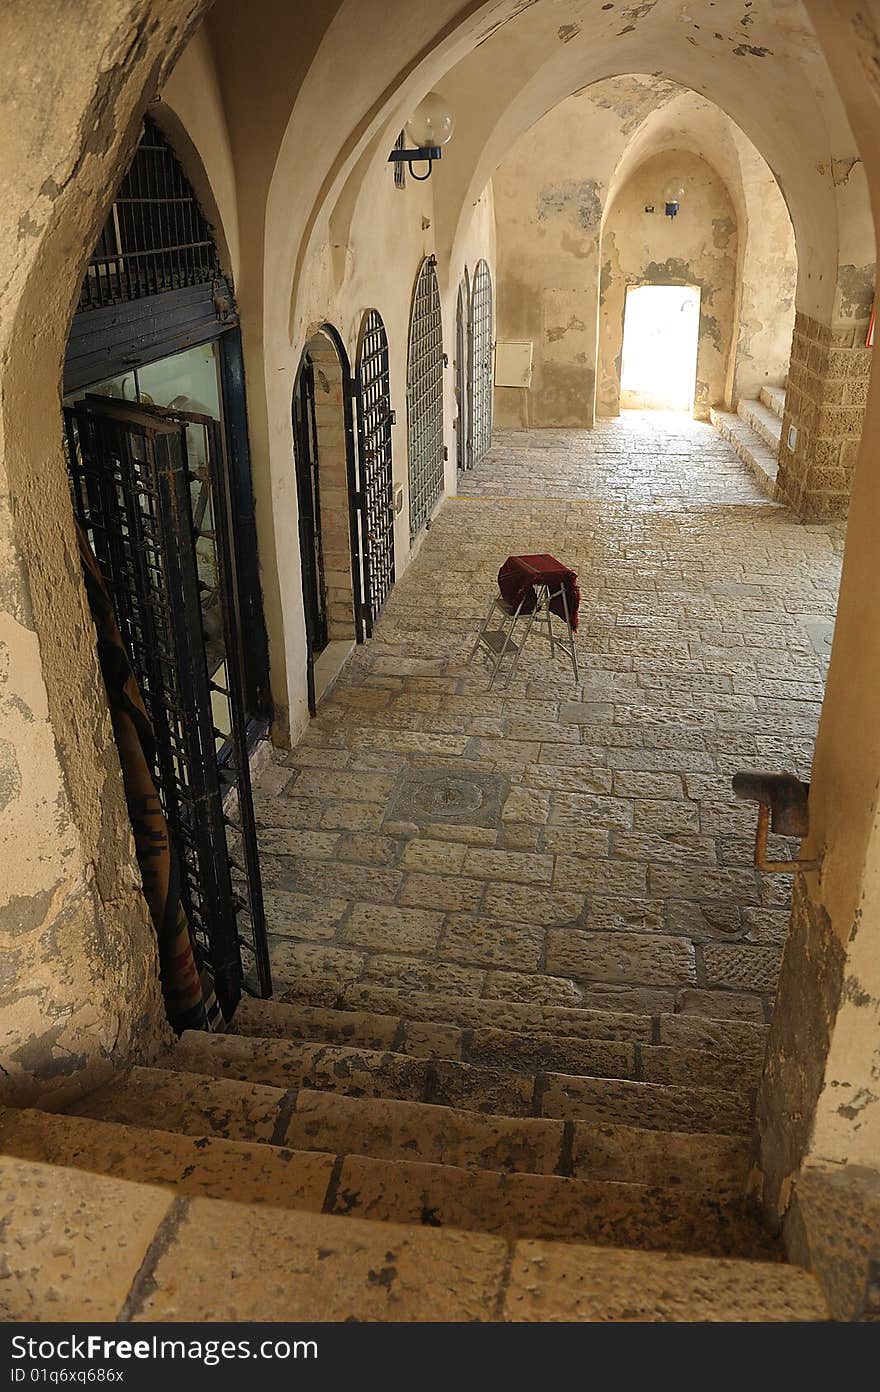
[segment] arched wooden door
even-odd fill
[[[410,323],[407,372],[407,408],[411,539],[415,539],[425,526],[443,490],[444,478],[443,407],[443,375],[444,361],[440,296],[435,269],[436,260],[432,255],[423,261],[415,284]]]
[[[356,366],[356,383],[358,426],[360,545],[363,580],[363,620],[368,638],[394,583],[395,577],[393,481],[392,466],[392,428],[394,417],[390,403],[389,347],[384,322],[376,309],[365,313],[360,330]]]
[[[469,466],[475,467],[491,447],[493,400],[493,341],[494,327],[492,279],[486,260],[480,260],[475,272],[471,294],[470,317],[470,402],[471,419]]]

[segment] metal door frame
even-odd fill
[[[490,269],[485,259],[481,259],[475,268],[470,297],[470,423],[469,467],[476,467],[491,446],[493,417],[492,365],[493,361],[494,335],[493,287]]]
[[[392,427],[396,419],[390,403],[390,358],[387,334],[383,319],[377,310],[371,308],[362,317],[357,347],[355,381],[358,434],[358,486],[357,497],[360,525],[360,552],[363,586],[362,614],[365,637],[371,638],[374,624],[395,582],[394,491],[392,449]],[[378,557],[376,527],[383,527],[386,559],[381,568],[376,563]]]
[[[429,521],[434,507],[443,492],[445,481],[443,375],[446,359],[443,348],[442,310],[436,272],[436,256],[430,255],[422,261],[414,286],[410,319],[407,364],[407,404],[410,537],[413,542]]]
[[[257,992],[271,995],[271,976],[249,773],[240,613],[237,591],[234,506],[221,422],[210,417],[90,396],[65,409],[74,512],[92,542],[156,736],[154,774],[181,870],[181,896],[188,919],[212,966],[218,999],[227,1019],[239,1001],[244,978],[241,949],[245,945],[254,955]],[[209,674],[204,633],[191,489],[195,477],[210,489],[215,547],[228,688],[218,687]],[[218,756],[211,701],[211,690],[220,691],[229,702],[232,730],[225,762]],[[205,472],[194,475],[189,466],[187,431],[191,424],[206,431]],[[224,784],[236,787],[240,822],[233,822],[224,806]],[[236,861],[228,846],[227,827],[236,834],[243,863]],[[250,937],[242,933],[239,914],[251,918]],[[233,883],[233,869],[243,878],[244,900]]]
[[[301,374],[309,354],[309,344],[322,335],[329,340],[336,353],[340,366],[343,400],[343,420],[345,443],[349,522],[349,539],[356,643],[363,643],[365,635],[362,595],[357,474],[354,409],[356,390],[344,341],[336,328],[325,321],[312,332],[302,351],[295,379],[291,407],[294,456],[296,463],[298,511],[299,516],[299,457],[297,453],[297,427],[295,409]],[[309,711],[314,716],[317,708],[314,675],[315,657],[307,627],[307,688]],[[320,494],[320,457],[316,439],[315,444],[318,475],[318,490]]]

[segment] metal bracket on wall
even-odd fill
[[[773,774],[745,771],[734,775],[732,784],[737,799],[758,802],[758,821],[755,840],[754,863],[757,869],[766,873],[793,873],[818,870],[822,859],[771,861],[767,859],[768,834],[771,830],[776,834],[804,839],[809,834],[809,798],[810,786],[789,773]]]

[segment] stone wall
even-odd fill
[[[808,522],[847,515],[860,442],[873,354],[865,345],[865,321],[833,330],[801,312],[796,315],[777,478],[777,496]],[[797,430],[793,449],[789,446],[790,429]]]

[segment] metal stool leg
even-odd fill
[[[555,636],[553,630],[552,619],[552,615],[550,607],[550,594],[549,587],[544,586],[543,588],[543,602],[546,607],[546,616],[549,642],[550,646],[551,660],[555,660]]]
[[[475,642],[467,660],[469,666],[480,645],[481,640],[488,627],[495,609],[495,600],[493,596],[488,613],[479,631]]]
[[[528,614],[525,629],[507,677],[505,687],[509,688],[513,679],[537,613],[537,606]],[[495,674],[490,683],[490,688],[494,684]],[[520,615],[518,609],[516,617]],[[514,624],[511,630],[512,635]]]
[[[565,620],[568,631],[569,654],[576,682],[579,682],[579,667],[575,643],[575,636],[571,624],[566,592],[564,586],[561,590]]]

